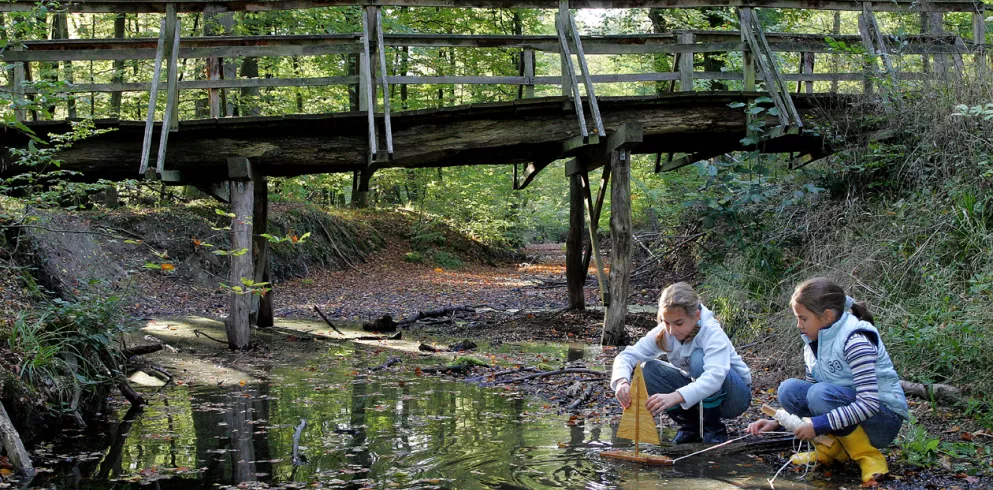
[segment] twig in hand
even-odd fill
[[[337,328],[323,313],[315,304],[314,309],[325,322],[336,332],[341,335],[346,335],[342,331]]]
[[[196,337],[203,336],[213,341],[227,345],[229,343],[226,341],[220,340],[216,338],[212,337],[204,332],[203,332],[198,329],[194,329],[193,332]]]

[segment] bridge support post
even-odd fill
[[[366,208],[368,205],[368,197],[371,178],[374,172],[374,169],[363,169],[356,171],[353,175],[353,184],[352,205],[356,208]]]
[[[269,241],[260,235],[267,233],[268,217],[268,195],[267,178],[253,172],[252,178],[254,185],[254,198],[252,228],[254,279],[256,283],[270,283],[267,287],[271,288],[271,277],[268,253],[269,253]],[[255,324],[259,328],[266,328],[274,326],[273,309],[273,290],[269,289],[264,295],[251,295],[252,303],[250,322]]]
[[[584,286],[586,279],[588,266],[584,268],[583,255],[584,207],[583,180],[579,174],[570,175],[570,216],[568,233],[566,239],[566,278],[568,293],[568,307],[572,310],[585,310],[585,303]]]
[[[624,328],[629,290],[632,232],[630,181],[630,149],[622,148],[611,152],[610,159],[610,166],[612,178],[611,189],[611,203],[610,232],[612,246],[610,264],[609,294],[611,303],[609,307],[605,307],[605,320],[601,344],[618,346],[626,344],[627,338]]]
[[[254,184],[251,179],[251,172],[249,160],[243,157],[228,158],[228,168],[231,210],[234,215],[231,226],[231,240],[233,252],[244,250],[247,252],[230,254],[230,287],[243,287],[243,280],[253,279],[254,275],[252,260],[252,219],[254,203]],[[230,294],[230,304],[229,313],[226,323],[226,331],[230,350],[244,350],[249,346],[251,333],[249,320],[251,303],[250,295],[237,293],[233,291]]]
[[[15,104],[23,104],[25,101],[25,89],[24,85],[25,81],[25,63],[14,63],[12,70],[12,80]],[[26,110],[20,108],[14,110],[15,120],[18,122],[24,122],[26,119]]]

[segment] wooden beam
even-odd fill
[[[252,280],[254,276],[252,261],[252,224],[254,201],[254,183],[249,179],[240,181],[241,175],[249,172],[249,163],[247,158],[237,157],[228,160],[229,166],[233,171],[230,186],[231,210],[234,215],[231,222],[231,241],[232,247],[230,256],[230,280],[228,286],[232,288],[244,288],[242,280]],[[250,295],[233,291],[229,295],[230,306],[226,326],[229,348],[233,350],[243,350],[249,346],[251,337],[249,318],[251,304]]]
[[[680,83],[680,91],[693,91],[694,59],[694,54],[691,50],[687,52],[681,53],[678,70]],[[693,33],[685,32],[680,34],[679,40],[681,44],[688,45],[694,44]]]
[[[590,106],[591,114],[594,120],[594,126],[600,136],[606,136],[602,121],[601,115],[599,110],[593,82],[590,76],[589,70],[580,35],[574,19],[568,8],[565,13],[569,24],[569,36],[573,41],[576,51],[587,94],[588,102]]]
[[[154,125],[155,113],[157,102],[158,89],[161,75],[161,68],[165,52],[166,36],[166,19],[163,18],[160,23],[160,30],[158,47],[154,65],[152,82],[151,83],[149,101],[147,110],[144,136],[139,171],[139,175],[144,175],[148,168],[151,148],[151,144]]]
[[[627,310],[631,265],[632,226],[630,180],[630,152],[624,148],[611,152],[610,164],[612,180],[611,187],[611,203],[610,224],[611,248],[609,288],[610,306],[605,308],[605,317],[601,345],[613,345],[618,346],[627,344],[627,336],[624,329]]]
[[[533,98],[535,95],[534,81],[535,73],[535,54],[533,48],[524,48],[522,52],[524,71],[523,75],[524,77],[524,92],[523,94],[525,98]]]
[[[363,34],[362,39],[362,51],[360,55],[360,90],[360,105],[360,110],[365,110],[367,117],[367,128],[369,144],[368,162],[370,166],[377,158],[378,148],[374,113],[376,108],[375,99],[376,88],[374,82],[373,66],[371,62],[370,47],[370,31],[368,10],[363,8],[362,15]]]
[[[167,71],[168,87],[167,100],[161,127],[157,159],[156,172],[160,175],[164,169],[164,165],[168,142],[170,132],[178,131],[178,68],[177,61],[180,33],[180,22],[173,22],[173,32],[169,35],[173,37],[173,43]],[[167,16],[166,25],[170,25]]]
[[[488,8],[522,8],[555,9],[558,5],[558,0],[183,0],[175,3],[180,12],[227,11],[240,11],[259,12],[279,10],[291,10],[341,6],[366,6],[453,7]],[[860,10],[860,2],[840,0],[765,0],[761,1],[731,0],[612,0],[572,0],[572,8],[677,8],[688,9],[712,7],[753,7],[840,10]],[[166,2],[162,0],[86,0],[63,4],[63,8],[71,12],[98,13],[128,12],[133,13],[161,13],[165,11]],[[899,11],[955,11],[972,12],[983,7],[972,2],[957,0],[934,0],[924,3],[908,0],[894,0],[881,3],[878,10]],[[12,0],[0,3],[0,11],[32,11],[36,5],[36,0]]]
[[[585,300],[584,287],[588,271],[583,265],[584,200],[583,183],[581,175],[573,175],[569,177],[570,183],[569,199],[570,205],[569,226],[566,238],[566,276],[568,303],[570,310],[585,310]]]
[[[390,107],[390,93],[386,60],[385,53],[385,46],[383,40],[383,27],[381,9],[375,8],[377,43],[376,49],[379,58],[381,74],[380,79],[382,83],[384,115],[384,128],[388,157],[388,159],[392,159],[394,151],[393,146]]]
[[[661,171],[666,172],[676,170],[700,161],[716,157],[736,150],[738,148],[720,148],[722,149],[707,150],[687,155],[671,160],[661,167]]]
[[[548,159],[544,160],[529,162],[524,172],[524,177],[522,181],[516,185],[515,190],[523,190],[534,180],[538,173],[552,163],[555,159]],[[515,181],[516,183],[516,176]]]
[[[569,14],[567,0],[561,0],[559,4],[559,13],[556,19],[556,29],[559,39],[561,48],[560,57],[563,69],[562,74],[563,93],[565,94],[566,84],[568,84],[570,94],[578,122],[581,136],[584,142],[588,142],[589,138],[582,102],[582,98],[572,62],[571,55],[568,45],[566,34],[568,27],[566,18]]]
[[[580,173],[579,175],[582,180],[584,193],[586,201],[586,208],[592,253],[591,255],[595,264],[598,281],[600,287],[601,301],[604,306],[605,310],[609,308],[611,298],[608,289],[608,283],[601,259],[597,235],[598,231],[598,214],[595,210],[589,183],[589,177],[587,173]]]

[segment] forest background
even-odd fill
[[[663,277],[696,282],[737,344],[758,343],[787,370],[797,369],[796,336],[787,301],[794,286],[805,278],[824,274],[841,282],[853,297],[868,301],[904,379],[957,386],[968,395],[964,409],[988,427],[993,427],[993,379],[986,374],[993,370],[993,196],[993,81],[967,72],[965,77],[898,83],[903,102],[887,115],[869,98],[854,106],[847,125],[822,123],[843,151],[797,170],[789,170],[785,155],[729,154],[672,173],[653,173],[654,156],[636,156],[632,164],[632,200],[636,234]],[[482,242],[501,248],[563,241],[568,228],[568,184],[559,161],[525,190],[514,191],[510,166],[469,166],[440,169],[383,169],[374,176],[367,205],[441,221]],[[37,148],[20,155],[27,175],[46,174],[46,185],[34,178],[2,181],[5,243],[31,223],[28,217],[39,210],[94,206],[81,196],[112,188],[132,210],[205,206],[196,190],[173,191],[138,181],[80,184],[55,166],[56,154]],[[29,101],[16,102],[9,92],[0,93],[4,122],[15,129],[14,109],[25,109],[36,119],[117,117],[143,121],[148,93],[68,95],[64,87],[75,82],[145,81],[151,79],[151,61],[46,63],[31,82],[43,92]],[[533,10],[397,8],[383,10],[386,32],[481,34],[554,34],[554,12]],[[42,2],[33,14],[8,14],[0,22],[0,55],[22,40],[56,38],[156,37],[158,15],[56,14],[56,3]],[[235,14],[231,26],[200,14],[181,15],[183,37],[228,31],[238,35],[317,34],[361,31],[359,8],[322,9]],[[25,345],[24,331],[47,332],[52,318],[64,318],[66,308],[89,343],[103,343],[106,326],[127,323],[116,315],[113,296],[80,294],[76,301],[40,302],[30,312],[8,304],[7,347],[22,356],[41,347]],[[631,9],[578,11],[579,30],[587,34],[623,34],[692,29],[737,29],[737,18],[730,9]],[[518,75],[521,65],[519,52],[500,49],[392,48],[387,50],[388,70],[392,75]],[[229,110],[240,117],[357,110],[354,87],[257,88],[227,91]],[[335,215],[352,206],[352,174],[328,174],[270,180],[272,201],[304,203]],[[392,95],[395,111],[518,99],[518,86],[399,85]],[[357,60],[346,55],[235,59],[238,77],[310,77],[354,74]],[[763,9],[760,16],[766,31],[858,35],[856,13]],[[672,71],[669,56],[615,55],[590,57],[593,73]],[[878,13],[882,27],[899,47],[901,37],[924,28],[918,14]],[[860,47],[836,43],[832,63],[842,71],[860,71],[867,56]],[[653,82],[598,85],[599,96],[656,94],[666,88]],[[182,119],[207,117],[206,92],[185,91],[178,104]],[[697,55],[696,64],[709,72],[741,68],[740,54]],[[969,38],[972,20],[968,14],[948,13],[942,29]],[[851,126],[869,126],[893,135],[884,140],[845,139]],[[181,80],[206,79],[204,60],[181,61]],[[560,62],[556,54],[538,54],[536,72],[557,75]],[[736,82],[698,82],[697,90],[737,90]],[[37,284],[4,252],[4,266],[36,288]],[[921,61],[905,57],[896,69],[919,70]],[[558,86],[537,86],[536,96],[561,94]],[[839,92],[858,92],[862,82],[840,82]],[[12,67],[4,64],[0,80],[9,85]],[[782,66],[797,67],[801,60],[783,55]],[[610,193],[600,227],[606,234]],[[88,135],[83,123],[69,140]]]

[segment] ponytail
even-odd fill
[[[865,321],[869,323],[874,325],[874,317],[869,310],[867,304],[863,301],[859,301],[853,303],[851,307],[851,311],[854,316],[860,320]]]
[[[850,309],[853,315],[860,320],[874,324],[874,317],[869,311],[865,302],[858,302],[845,295],[844,291],[839,285],[824,277],[816,277],[807,280],[800,284],[793,293],[791,303],[799,304],[818,315],[823,315],[825,311],[832,310],[836,312],[839,319],[845,311]]]

